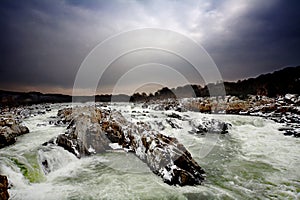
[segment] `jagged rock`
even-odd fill
[[[298,138],[299,136],[300,138],[300,128],[296,129],[298,128],[293,128],[291,129],[285,130],[284,135],[289,136],[293,136]],[[281,128],[280,130],[282,130]]]
[[[7,200],[9,199],[8,186],[8,180],[6,176],[0,175],[0,199],[3,200]]]
[[[91,149],[96,153],[101,153],[110,148],[108,144],[111,142],[116,142],[123,147],[125,151],[135,153],[136,156],[146,163],[153,172],[162,178],[167,183],[173,185],[190,185],[201,184],[205,177],[205,172],[192,157],[185,147],[175,138],[163,135],[151,129],[149,125],[143,122],[133,123],[126,120],[121,113],[114,111],[108,111],[93,107],[84,107],[82,108],[76,108],[72,110],[68,109],[59,111],[59,116],[70,121],[66,133],[58,136],[56,143],[79,157],[91,154]]]
[[[20,125],[12,116],[2,116],[0,119],[0,148],[13,144],[16,142],[16,137],[24,134],[29,133],[29,129],[25,126]]]
[[[215,119],[201,118],[203,119],[192,120],[190,123],[193,128],[191,132],[192,133],[201,134],[210,133],[214,133],[223,134],[228,133],[228,129],[231,125],[227,123]]]
[[[119,112],[115,112],[110,115],[117,125],[116,127],[121,127],[122,134],[119,140],[119,144],[129,151],[134,152],[141,160],[145,162],[154,173],[162,177],[165,182],[172,185],[189,185],[200,184],[205,178],[205,172],[196,162],[184,146],[175,138],[166,136],[150,129],[150,126],[144,123],[139,123],[135,124],[128,122]]]
[[[247,99],[242,100],[237,97],[233,96],[225,96],[225,97],[216,99],[215,97],[204,97],[196,98],[184,99],[180,102],[187,110],[203,112],[205,113],[214,111],[218,113],[237,114],[242,115],[246,115],[257,116],[267,118],[279,123],[283,123],[287,126],[292,126],[294,127],[293,131],[285,131],[283,135],[292,135],[299,138],[299,134],[297,130],[297,126],[300,122],[300,96],[297,94],[286,94],[286,95],[273,98],[268,97],[259,95],[249,95]],[[207,131],[204,127],[204,129],[200,128],[199,130],[195,129],[190,133],[203,133]]]
[[[182,129],[182,127],[176,123],[177,122],[173,119],[166,119],[166,121],[172,128],[177,129]]]
[[[180,120],[183,118],[181,116],[175,113],[170,114],[166,115],[171,118],[181,119]]]
[[[100,109],[89,107],[83,107],[81,108],[69,109],[69,108],[59,111],[59,115],[68,121],[70,121],[70,123],[65,134],[62,134],[57,137],[56,143],[60,146],[73,153],[79,158],[83,156],[89,155],[92,153],[101,153],[110,148],[109,145],[110,141],[107,137],[105,133],[100,125],[100,121],[102,117]]]

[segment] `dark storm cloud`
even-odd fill
[[[262,6],[258,4],[250,9],[242,15],[240,19],[227,23],[234,32],[228,37],[216,37],[215,43],[210,41],[205,45],[217,63],[225,78],[234,79],[251,76],[255,76],[261,73],[269,72],[290,65],[292,66],[299,65],[300,61],[299,53],[300,51],[300,15],[299,11],[300,5],[300,1],[278,1],[278,3]]]
[[[18,89],[24,86],[38,86],[66,88],[71,88],[79,66],[88,53],[100,42],[114,34],[133,29],[146,27],[167,28],[184,34],[202,44],[215,61],[225,80],[233,80],[257,75],[264,72],[269,72],[287,65],[296,65],[300,63],[300,31],[299,27],[300,17],[299,11],[300,3],[296,0],[287,1],[281,0],[253,0],[249,1],[229,0],[222,1],[218,0],[180,1],[171,0],[167,1],[124,1],[120,0],[110,1],[89,1],[69,0],[61,1],[31,0],[26,1],[6,0],[0,2],[0,25],[1,29],[0,46],[0,88]],[[172,58],[168,63],[172,66]]]
[[[67,37],[62,35],[62,30],[57,21],[61,20],[61,13],[52,6],[47,6],[48,2],[26,2],[24,1],[15,3],[10,1],[5,1],[1,7],[1,12],[4,17],[1,17],[2,36],[0,41],[1,47],[1,68],[5,68],[6,73],[1,74],[1,81],[5,83],[14,82],[22,84],[30,84],[34,85],[39,84],[65,84],[72,80],[72,76],[74,76],[73,70],[67,70],[71,65],[76,66],[78,60],[75,56],[79,54],[76,50],[66,51],[65,45],[72,47],[73,43],[72,39],[72,35]],[[50,13],[41,12],[46,10]],[[60,73],[56,73],[58,69]]]

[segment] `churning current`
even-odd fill
[[[79,159],[69,152],[58,146],[42,146],[43,143],[60,134],[64,133],[66,127],[53,126],[48,123],[52,116],[56,116],[58,109],[67,105],[52,105],[52,111],[45,114],[27,118],[23,123],[30,129],[30,133],[19,137],[16,143],[0,150],[0,173],[8,176],[11,186],[9,191],[11,199],[54,199],[188,199],[300,199],[300,140],[293,137],[286,137],[277,130],[282,125],[269,120],[253,116],[219,115],[203,114],[189,111],[180,113],[191,119],[208,118],[219,119],[231,124],[228,134],[222,135],[211,134],[203,135],[190,134],[190,125],[184,121],[176,119],[172,121],[178,128],[171,127],[166,121],[168,111],[157,111],[143,108],[138,104],[127,104],[113,104],[108,107],[122,112],[126,118],[132,121],[143,121],[148,123],[163,134],[175,137],[189,150],[193,157],[206,172],[207,178],[202,185],[194,186],[171,186],[163,182],[161,178],[152,173],[145,163],[132,154],[117,150],[102,154],[98,154]],[[46,157],[49,172],[44,171],[41,163]],[[157,126],[164,126],[163,131]]]

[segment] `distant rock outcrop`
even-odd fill
[[[227,96],[222,98],[210,97],[192,98],[179,101],[179,103],[184,109],[189,110],[201,112],[234,114],[245,115],[258,116],[270,119],[275,121],[279,123],[282,123],[286,126],[279,130],[284,131],[284,135],[291,135],[296,137],[300,137],[300,108],[299,110],[300,102],[300,96],[297,94],[287,94],[283,96],[279,96],[275,98],[271,98],[266,96],[252,95],[248,95],[248,99],[240,99],[234,96]],[[204,107],[211,108],[207,110],[202,108]]]

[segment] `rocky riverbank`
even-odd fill
[[[27,106],[11,107],[7,107],[1,108],[0,113],[0,148],[13,144],[17,141],[17,137],[24,134],[29,133],[30,130],[26,127],[27,126],[22,125],[22,121],[27,118],[35,116],[42,114],[44,114],[49,111],[51,111],[51,109],[50,105],[46,104],[41,104],[39,105]]]

